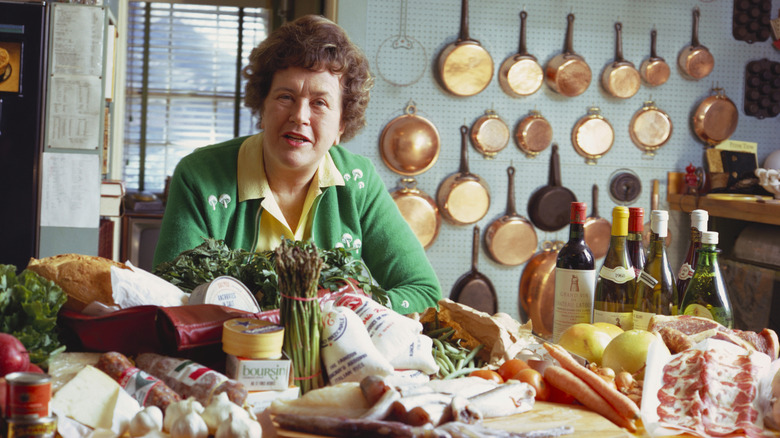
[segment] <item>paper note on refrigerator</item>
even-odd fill
[[[99,228],[100,186],[100,167],[99,156],[95,154],[63,153],[55,153],[47,152],[43,154],[41,206],[41,226],[56,227]]]

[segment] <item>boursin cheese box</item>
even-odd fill
[[[284,390],[293,385],[293,375],[291,371],[291,361],[284,353],[280,359],[251,359],[233,355],[227,353],[226,366],[226,375],[231,378],[240,382],[250,391]]]

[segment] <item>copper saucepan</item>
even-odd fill
[[[492,57],[479,41],[470,38],[468,24],[468,0],[462,0],[460,32],[458,40],[447,45],[438,56],[438,78],[445,90],[457,96],[470,96],[475,95],[484,90],[492,79],[494,68]]]
[[[500,86],[504,92],[510,96],[515,97],[527,96],[534,93],[541,87],[544,77],[544,73],[536,58],[532,55],[528,53],[526,45],[526,20],[528,15],[526,11],[520,11],[520,34],[519,49],[517,53],[504,60],[500,67],[498,77]]]
[[[607,153],[612,148],[614,141],[614,130],[611,124],[601,113],[600,109],[595,107],[591,107],[586,115],[580,118],[575,124],[572,130],[571,137],[572,144],[577,153],[585,158],[586,164],[596,164],[598,159]]]
[[[541,115],[541,113],[535,110],[531,110],[528,115],[519,121],[515,131],[515,138],[517,147],[524,152],[527,157],[534,158],[541,152],[550,146],[553,136],[553,132],[552,127],[548,120]]]
[[[585,236],[585,240],[588,246],[592,250],[594,260],[605,256],[608,250],[611,236],[611,223],[606,219],[599,216],[598,207],[598,196],[599,192],[598,185],[594,184],[592,187],[592,208],[590,216],[586,218],[584,225]]]
[[[510,136],[510,130],[506,123],[492,110],[486,110],[484,115],[478,118],[472,126],[470,133],[470,137],[473,147],[487,159],[494,158],[496,154],[505,148],[508,144]]]
[[[695,111],[692,118],[693,130],[698,137],[709,146],[714,146],[728,139],[735,131],[737,127],[739,114],[737,107],[725,94],[723,88],[713,88],[713,94],[704,99],[698,106]]]
[[[654,156],[657,150],[668,142],[672,135],[673,127],[671,117],[665,112],[661,110],[651,101],[646,101],[641,109],[636,112],[629,123],[629,132],[631,140],[639,149],[643,151],[646,157],[650,157]]]
[[[555,280],[554,271],[556,264],[558,253],[564,242],[558,241],[544,241],[540,250],[526,263],[520,278],[518,298],[520,314],[528,315],[532,323],[532,331],[542,337],[548,338],[552,336],[555,295],[554,286]]]
[[[650,86],[656,86],[664,84],[669,79],[671,72],[670,67],[663,58],[658,56],[656,52],[656,43],[657,33],[656,29],[651,29],[651,45],[650,56],[641,63],[640,68],[640,74],[643,80]]]
[[[444,179],[437,190],[437,204],[444,219],[456,225],[463,225],[475,223],[484,217],[490,207],[490,197],[488,183],[477,175],[470,172],[468,165],[468,151],[467,147],[468,129],[464,124],[460,129],[462,138],[461,145],[461,151],[460,170]]]
[[[390,169],[404,176],[412,176],[420,174],[431,168],[435,163],[440,153],[440,140],[437,128],[427,119],[417,114],[417,109],[413,101],[407,105],[404,114],[393,119],[384,127],[379,143],[382,160]]]
[[[616,36],[615,45],[615,58],[612,63],[607,64],[602,73],[601,79],[602,85],[607,92],[614,97],[625,99],[631,97],[637,93],[641,84],[641,80],[639,72],[631,62],[626,60],[623,56],[622,43],[622,23],[618,21],[615,25]]]
[[[516,209],[514,184],[515,169],[512,165],[507,168],[508,178],[508,190],[507,209],[505,214],[491,223],[487,229],[484,236],[485,245],[489,255],[495,261],[504,265],[515,266],[526,262],[533,254],[537,247],[538,241],[534,226],[524,217],[518,214]]]
[[[450,299],[454,301],[471,307],[477,310],[485,312],[491,315],[495,314],[498,310],[497,296],[493,284],[485,275],[478,271],[479,237],[480,232],[479,227],[475,225],[473,229],[471,270],[467,272],[459,278],[453,286],[450,295]]]
[[[573,97],[581,94],[586,91],[590,83],[592,75],[591,70],[587,63],[583,57],[574,52],[573,47],[573,32],[574,14],[569,13],[567,17],[567,29],[563,52],[555,56],[547,64],[545,70],[545,81],[550,88],[554,91],[568,97]]]
[[[703,45],[699,42],[698,33],[700,11],[698,7],[693,8],[692,40],[691,44],[682,49],[678,55],[678,65],[685,77],[695,80],[699,80],[709,75],[712,71],[714,67],[714,58],[710,51]]]
[[[429,248],[434,242],[438,236],[441,224],[441,216],[434,200],[426,193],[417,188],[417,181],[413,178],[407,177],[400,180],[401,187],[392,192],[391,195],[402,215],[424,248]]]

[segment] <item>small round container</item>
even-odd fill
[[[24,419],[28,418],[35,419],[51,416],[50,404],[52,396],[52,387],[51,378],[48,374],[27,372],[14,372],[5,376],[7,387],[6,410],[5,416],[10,419]]]
[[[228,354],[239,357],[253,359],[278,359],[282,357],[282,348],[284,332],[284,327],[266,321],[250,318],[234,318],[224,322],[222,339],[223,351]]]
[[[7,438],[55,438],[57,430],[57,421],[56,416],[47,416],[49,417],[29,418],[10,418],[6,419],[7,427]]]
[[[220,276],[210,282],[199,285],[192,292],[189,300],[189,304],[211,304],[224,306],[249,312],[256,313],[260,311],[259,306],[255,297],[244,284],[235,278],[228,276]]]

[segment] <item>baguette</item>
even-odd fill
[[[63,289],[68,298],[62,308],[80,312],[89,304],[96,301],[109,306],[116,305],[113,296],[110,270],[111,266],[125,269],[129,269],[125,264],[101,257],[69,253],[39,259],[31,258],[26,268],[52,281]]]

